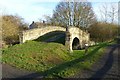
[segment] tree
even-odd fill
[[[92,6],[90,2],[74,2],[76,1],[71,2],[67,1],[69,2],[61,2],[57,5],[55,10],[54,11],[53,15],[51,19],[51,23],[57,25],[65,27],[70,26],[80,27],[82,29],[86,29],[92,24],[96,21],[96,18],[92,9]]]
[[[23,30],[23,29],[26,25],[22,22],[22,18],[18,17],[20,16],[7,15],[3,15],[2,18],[2,40],[6,42],[7,44],[11,44],[14,43],[19,42],[19,37],[18,36],[20,31]]]
[[[111,3],[111,9],[110,10],[112,11],[109,11],[108,15],[110,18],[112,24],[113,24],[115,19],[117,15],[118,10],[117,10],[115,5]]]
[[[91,25],[91,27],[89,29],[90,36],[93,41],[99,42],[108,41],[113,39],[117,37],[115,36],[118,36],[118,26],[114,24],[111,24],[98,22],[98,23]]]
[[[104,3],[101,7],[100,10],[101,18],[104,23],[107,23],[108,17],[107,18],[108,14],[108,8],[107,4]]]
[[[101,5],[100,12],[102,21],[105,23],[112,23],[113,24],[115,20],[115,18],[117,18],[118,13],[117,15],[118,11],[118,9],[116,9],[117,7],[115,3],[107,3],[109,4],[103,3],[105,4]]]

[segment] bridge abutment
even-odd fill
[[[66,46],[68,51],[73,52],[71,45],[71,40],[70,36],[71,36],[69,31],[66,31],[66,34],[65,45]]]
[[[21,45],[23,42],[23,36],[24,36],[22,31],[20,31],[19,34],[19,39]]]

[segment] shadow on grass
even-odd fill
[[[57,78],[63,78],[57,75],[53,75],[56,74],[62,71],[62,70],[66,70],[64,69],[72,67],[75,65],[80,62],[82,62],[88,59],[94,55],[101,47],[102,47],[104,46],[99,46],[96,48],[88,54],[84,56],[78,58],[74,60],[67,62],[64,63],[54,67],[48,70],[38,73],[34,73],[27,75],[19,77],[20,78],[40,78],[41,76],[41,78],[45,77],[49,75],[51,75]],[[82,65],[81,66],[82,68]]]
[[[108,58],[104,66],[96,72],[94,73],[96,74],[92,75],[92,77],[87,80],[96,80],[97,77],[97,80],[101,80],[105,75],[111,68],[113,64],[114,60],[113,53],[116,49],[118,46],[119,45],[113,45],[113,46],[108,55]]]

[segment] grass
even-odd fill
[[[57,43],[51,43],[39,42],[33,41],[29,41],[23,44],[18,44],[6,49],[2,50],[3,51],[2,58],[2,62],[5,63],[9,64],[16,67],[26,69],[31,71],[35,71],[40,72],[41,75],[48,77],[69,77],[74,75],[81,71],[79,70],[85,69],[89,69],[93,63],[94,64],[97,61],[104,52],[104,47],[105,47],[109,44],[107,43],[102,43],[96,46],[90,47],[87,55],[84,54],[84,50],[74,50],[74,52],[73,53],[69,53],[64,45]]]
[[[59,77],[57,78],[69,77],[75,75],[79,72],[84,69],[89,69],[92,65],[93,64],[99,59],[104,52],[104,47],[108,45],[108,43],[104,42],[105,43],[100,43],[96,46],[93,46],[89,48],[88,53],[86,56],[84,53],[86,51],[82,50],[74,50],[74,52],[73,53],[69,53],[64,45],[61,45],[64,44],[65,44],[65,36],[59,38],[53,42],[49,43],[48,43],[42,42],[44,41],[53,37],[60,34],[65,34],[62,32],[51,32],[53,33],[45,34],[45,35],[40,37],[34,41],[27,41],[26,43],[22,44],[18,44],[11,47],[7,48],[3,50],[2,61],[4,63],[6,63],[19,68],[22,69],[27,69],[27,70],[39,72],[40,74],[46,77]],[[61,43],[63,43],[62,44],[58,44]],[[55,42],[57,43],[54,43]]]
[[[54,43],[47,43],[41,42],[29,41],[23,44],[19,44],[12,47],[8,48],[4,50],[3,51],[3,62],[4,62],[17,67],[22,68],[29,70],[38,71],[43,71],[57,65],[58,64],[62,63],[68,60],[69,58],[68,53],[66,49],[62,44]]]
[[[62,77],[69,77],[74,75],[78,73],[79,72],[81,71],[79,70],[85,69],[89,69],[92,65],[93,64],[100,58],[102,54],[100,53],[103,53],[105,45],[106,46],[108,45],[106,44],[102,44],[102,45],[95,47],[93,47],[89,48],[89,53],[88,51],[89,54],[88,55],[84,55],[84,51],[80,52],[82,51],[78,51],[72,52],[75,54],[71,57],[73,57],[72,60],[69,61],[59,65],[51,69],[46,71],[43,73],[41,74],[44,74],[48,76],[55,76],[53,75],[57,76],[55,75]]]

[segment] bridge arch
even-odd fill
[[[74,46],[79,46],[75,49],[83,48],[81,47],[84,46],[84,43],[88,43],[89,45],[89,33],[85,32],[80,29],[76,27],[68,27],[67,29],[62,27],[54,26],[47,26],[45,27],[37,28],[24,31],[20,32],[19,36],[20,42],[21,43],[23,43],[27,40],[32,40],[36,39],[41,36],[47,33],[55,31],[64,31],[66,35],[65,41],[65,45],[68,49],[71,53],[72,52],[74,48]]]
[[[65,31],[53,31],[48,33],[47,33],[41,36],[41,35],[36,39],[34,39],[34,41],[43,42],[52,42],[59,43],[65,45],[65,38],[66,34],[65,36]]]
[[[80,40],[76,37],[75,37],[72,42],[72,50],[76,50],[80,49]]]
[[[41,36],[50,32],[57,31],[64,31],[65,33],[66,29],[62,27],[53,26],[49,26],[47,27],[37,28],[24,31],[20,32],[19,36],[20,42],[21,43],[23,43],[28,40],[32,40],[36,39]]]

